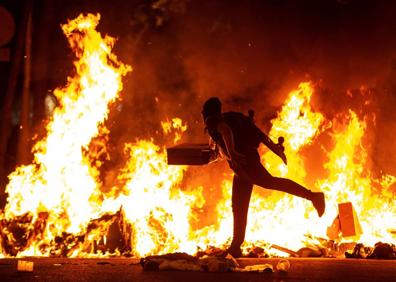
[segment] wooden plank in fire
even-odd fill
[[[292,250],[286,248],[275,244],[273,244],[272,243],[271,248],[281,251],[290,255],[294,257],[299,257],[300,255],[296,252]]]

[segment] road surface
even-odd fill
[[[396,281],[396,260],[372,260],[316,258],[289,258],[291,266],[287,275],[279,272],[269,273],[220,273],[177,271],[158,271],[154,272],[144,271],[139,264],[139,260],[128,258],[89,259],[50,258],[23,258],[34,263],[34,272],[17,272],[17,259],[0,259],[0,281],[113,281],[155,281],[159,282],[170,281],[204,282],[213,281],[219,282],[224,281],[307,281]],[[275,265],[280,258],[256,259],[238,259],[240,266],[268,263]]]

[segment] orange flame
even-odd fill
[[[376,180],[372,179],[370,170],[367,167],[367,152],[363,146],[362,141],[367,126],[365,120],[359,120],[356,114],[350,110],[346,126],[342,124],[337,124],[333,126],[336,131],[333,135],[333,139],[335,143],[333,150],[329,154],[329,161],[325,166],[329,172],[327,179],[318,181],[318,185],[326,193],[329,207],[326,218],[328,225],[336,215],[336,204],[340,202],[352,202],[362,226],[363,232],[362,236],[359,241],[366,244],[373,245],[379,241],[383,241],[391,243],[395,243],[395,237],[388,231],[396,225],[396,205],[393,204],[393,195],[387,192],[387,188],[394,180],[394,176],[383,176],[383,181],[380,182],[382,192],[374,194],[372,188]]]
[[[288,157],[288,166],[284,165],[282,161],[271,152],[265,153],[262,157],[264,164],[268,170],[283,177],[288,177],[303,183],[306,175],[304,167],[303,161],[298,154],[299,150],[304,146],[310,145],[315,137],[322,131],[320,127],[324,122],[324,118],[322,114],[317,112],[312,112],[310,102],[313,92],[313,88],[311,83],[306,82],[299,85],[299,89],[291,92],[282,109],[277,118],[272,121],[272,127],[269,136],[274,139],[282,136],[286,139],[284,143],[285,149],[285,153]]]
[[[47,126],[47,137],[37,143],[33,148],[34,160],[31,165],[18,167],[9,177],[10,181],[6,189],[8,194],[7,205],[5,209],[5,218],[9,220],[27,213],[33,215],[32,222],[37,221],[39,213],[49,213],[43,237],[39,242],[35,241],[31,248],[25,251],[22,255],[43,255],[39,249],[38,244],[47,244],[63,232],[78,233],[82,232],[90,220],[98,218],[103,214],[98,186],[98,171],[92,166],[82,152],[82,148],[87,148],[93,137],[100,135],[99,126],[107,117],[109,104],[114,102],[122,88],[121,77],[127,73],[131,68],[119,62],[111,50],[115,40],[107,35],[104,39],[95,29],[101,16],[90,14],[86,16],[81,16],[61,26],[77,58],[74,65],[76,73],[73,77],[69,77],[67,86],[55,90],[54,94],[59,100],[61,106],[55,110],[54,114]]]
[[[172,118],[171,120],[161,121],[161,125],[164,133],[166,134],[170,134],[173,131],[175,135],[173,142],[176,143],[181,140],[182,136],[182,135],[187,129],[187,123],[183,124],[183,121],[179,118]]]

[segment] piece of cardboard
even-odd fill
[[[347,202],[343,203],[339,203],[338,207],[339,211],[340,228],[343,237],[359,237],[362,233],[361,225],[360,224],[356,213],[351,202]]]
[[[340,238],[341,234],[340,220],[338,215],[337,215],[332,224],[332,225],[327,228],[327,235],[330,240],[334,240]]]
[[[168,164],[173,165],[201,165],[208,164],[211,160],[212,154],[213,156],[213,151],[210,149],[208,144],[200,143],[195,144],[191,143],[184,143],[173,147],[167,148],[167,160]]]

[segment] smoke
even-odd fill
[[[133,66],[134,70],[126,79],[121,101],[113,105],[107,125],[110,129],[111,159],[104,167],[108,169],[120,167],[125,162],[123,152],[124,143],[143,138],[153,138],[159,144],[171,144],[161,131],[160,121],[178,116],[188,123],[188,130],[182,142],[201,142],[206,141],[200,114],[201,106],[206,99],[212,96],[220,96],[225,111],[232,110],[245,112],[254,108],[258,125],[268,133],[270,126],[270,120],[275,117],[290,90],[295,89],[299,82],[310,80],[316,84],[316,93],[313,98],[314,109],[322,112],[330,120],[349,109],[356,111],[362,119],[366,115],[371,116],[366,141],[374,170],[396,175],[396,159],[389,157],[396,155],[396,147],[392,145],[396,129],[396,114],[393,108],[396,101],[396,72],[395,62],[396,38],[394,34],[396,19],[392,13],[396,7],[393,1],[356,0],[346,1],[327,0],[323,1],[308,0],[302,1],[283,0],[215,1],[181,0],[123,1],[114,0],[110,2],[93,3],[89,1],[80,1],[76,4],[68,3],[58,15],[60,24],[82,12],[100,12],[102,16],[99,28],[103,32],[118,38],[115,48],[120,60]],[[54,75],[64,78],[71,59],[58,52],[59,48],[52,48],[52,57],[59,56],[54,61]],[[226,170],[223,165],[220,170],[202,169],[208,180]],[[329,141],[325,137],[321,137],[324,144]],[[198,172],[192,172],[196,180]],[[65,44],[61,39],[57,45]],[[190,178],[191,183],[200,184]]]
[[[202,141],[206,138],[203,134],[200,113],[202,103],[212,95],[222,98],[225,110],[236,110],[244,112],[254,108],[259,125],[268,132],[271,120],[276,114],[290,90],[295,88],[300,81],[311,80],[317,84],[317,95],[313,98],[315,109],[324,113],[329,120],[339,113],[352,109],[359,113],[361,117],[375,113],[377,121],[367,130],[370,136],[369,144],[376,169],[396,174],[396,161],[386,156],[396,152],[390,141],[396,129],[395,124],[396,117],[392,106],[395,100],[395,60],[396,40],[393,34],[396,24],[396,20],[392,14],[396,4],[388,1],[274,1],[167,1],[172,2],[183,2],[184,8],[176,12],[166,12],[162,26],[154,25],[146,31],[137,45],[127,29],[119,34],[120,52],[135,67],[124,93],[123,110],[117,122],[123,133],[127,132],[129,138],[133,136],[161,137],[158,131],[160,121],[167,117],[179,116],[189,123],[189,132],[183,141]],[[365,105],[367,99],[371,101],[369,106]],[[132,45],[136,50],[129,50]]]

